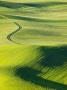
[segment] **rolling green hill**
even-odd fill
[[[64,1],[60,0],[31,0],[33,1],[27,0],[1,0],[0,3],[0,90],[43,90],[67,90],[67,1],[65,0]]]

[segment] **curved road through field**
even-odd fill
[[[8,35],[7,38],[8,40],[13,42],[13,39],[12,41],[11,36],[23,28],[19,25],[19,24],[15,22],[14,24],[17,25],[18,28],[13,32]]]

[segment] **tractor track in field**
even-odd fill
[[[18,24],[19,23],[14,22],[15,25],[19,27],[13,32],[8,35],[7,34],[7,39],[12,42],[14,41],[11,39],[11,37],[12,35],[19,31],[21,31],[19,30],[23,28]]]

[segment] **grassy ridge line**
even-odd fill
[[[38,8],[47,7],[60,5],[67,5],[67,2],[50,2],[40,3],[42,2],[38,3],[12,3],[4,1],[0,1],[0,5],[1,7],[5,7],[14,9],[24,7],[28,6],[26,7],[34,7]]]
[[[41,3],[8,3],[8,5],[6,1],[6,4],[4,1],[3,4],[1,3],[2,8],[1,6],[2,11],[1,9],[0,13],[1,12],[0,14],[2,15],[6,13],[9,15],[9,14],[13,15],[22,16],[28,16],[32,18],[33,17],[37,17],[35,18],[39,17],[37,18],[48,19],[57,19],[55,20],[60,19],[64,19],[65,21],[66,17],[66,13],[67,9],[66,7],[67,3],[63,2],[55,2]],[[6,8],[4,11],[5,6]],[[63,11],[63,15],[62,13]]]
[[[14,2],[18,2],[16,3],[21,2],[19,3],[26,2],[26,3],[33,2],[50,2],[48,1],[53,2],[67,2],[67,0],[55,0],[57,1],[53,0],[31,0],[33,1],[29,0],[19,0],[21,1],[15,0],[17,1],[13,0],[0,0],[3,1]]]
[[[4,14],[6,15],[2,15],[5,16],[10,19],[22,20],[35,22],[36,22],[49,23],[59,23],[66,22],[67,24],[67,20],[53,20],[41,19],[36,18],[32,17],[33,18],[22,16],[12,15],[8,14],[10,15]]]

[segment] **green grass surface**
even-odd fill
[[[43,90],[67,90],[67,1],[65,0],[64,1],[60,0],[55,0],[57,1],[51,0],[31,0],[33,1],[27,0],[1,0],[0,3],[0,90]]]

